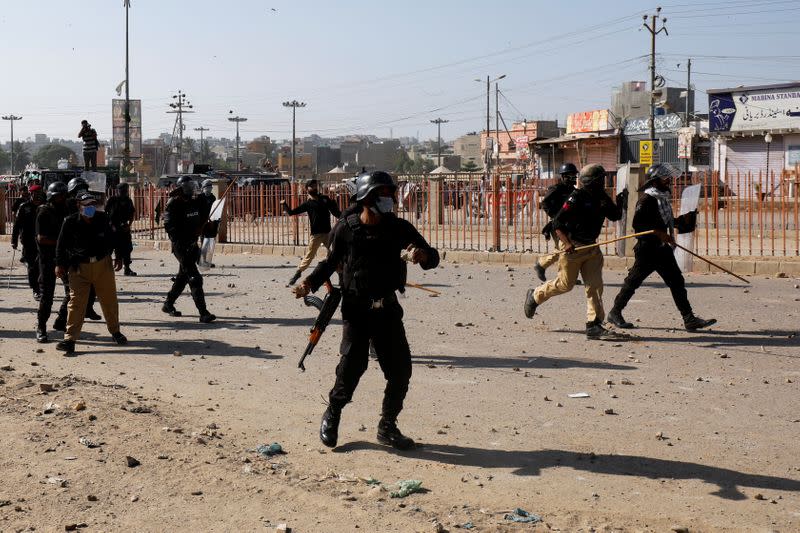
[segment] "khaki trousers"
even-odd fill
[[[297,270],[301,272],[308,268],[316,255],[318,250],[321,245],[328,251],[328,245],[327,243],[328,233],[321,233],[319,234],[311,234],[305,255],[298,266]]]
[[[587,299],[587,322],[602,322],[605,317],[602,300],[603,288],[602,270],[604,259],[599,247],[595,247],[569,254],[564,253],[558,255],[559,272],[557,277],[537,287],[534,293],[534,297],[537,304],[541,304],[555,296],[569,292],[575,285],[579,273],[584,281],[584,286]],[[580,243],[575,243],[577,247]]]
[[[94,286],[109,332],[113,334],[120,331],[114,266],[110,255],[103,259],[94,263],[82,263],[77,267],[69,269],[70,300],[68,305],[67,328],[64,339],[74,341],[78,339],[84,322],[87,303],[91,287]]]
[[[558,262],[559,256],[562,254],[554,253],[549,253],[551,254],[541,255],[537,258],[537,262],[542,268],[546,269]],[[560,240],[553,233],[553,242],[555,250],[561,250]]]

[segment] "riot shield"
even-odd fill
[[[679,212],[679,216],[696,210],[698,206],[702,185],[697,184],[685,188],[682,194]],[[691,272],[693,265],[693,257],[689,254],[677,247],[674,252],[677,263],[683,272]],[[676,243],[690,250],[694,250],[695,231],[687,233],[679,234],[675,236]]]
[[[626,164],[618,169],[617,173],[617,177],[615,195],[617,195],[624,191],[627,187],[630,171],[630,164]],[[622,206],[622,217],[615,223],[616,227],[616,237],[623,237],[626,233],[627,205]],[[615,245],[615,254],[620,257],[625,257],[625,252],[626,240],[619,240]]]

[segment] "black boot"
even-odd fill
[[[408,450],[414,447],[415,443],[412,439],[402,434],[397,426],[396,421],[382,418],[381,419],[378,426],[377,439],[380,443],[391,446],[399,450]]]
[[[297,282],[300,277],[302,273],[300,270],[297,270],[291,278],[288,283],[289,286],[293,285]]]
[[[625,320],[620,311],[613,309],[609,312],[607,318],[608,322],[619,328],[624,329],[631,329],[635,325]]]
[[[216,320],[216,316],[206,310],[200,314],[199,321],[202,323],[210,323]]]
[[[125,345],[128,343],[128,339],[125,335],[118,331],[118,332],[112,334],[112,337],[116,344],[121,345]]]
[[[693,314],[684,317],[684,323],[686,331],[693,331],[711,326],[717,322],[716,319],[703,319]]]
[[[64,352],[64,357],[71,357],[75,355],[75,342],[71,340],[62,340],[56,344],[56,349]]]
[[[545,268],[540,265],[541,264],[536,263],[534,266],[534,271],[536,275],[540,281],[545,282],[546,280]]]
[[[590,340],[606,340],[611,341],[622,340],[626,340],[630,338],[628,335],[617,333],[606,329],[601,325],[600,321],[586,322],[586,337]]]
[[[102,317],[92,308],[91,308],[86,311],[85,318],[90,320],[97,321],[102,319]]]
[[[336,410],[329,406],[323,415],[319,434],[321,442],[326,446],[332,448],[336,446],[338,441],[338,427],[339,427],[341,411]]]
[[[534,293],[534,289],[529,289],[527,293],[524,305],[524,313],[527,318],[532,319],[538,306],[535,300]]]
[[[37,327],[36,334],[36,341],[39,343],[45,343],[49,342],[48,334],[47,333],[45,329],[41,327]]]
[[[173,303],[165,302],[162,306],[162,312],[163,312],[173,317],[179,317],[183,314],[175,308]]]
[[[137,273],[130,268],[130,265],[125,265],[124,270],[124,276],[137,276]]]
[[[53,323],[52,329],[56,331],[60,331],[65,332],[67,324],[66,325],[66,320],[65,318],[57,317],[55,321]]]

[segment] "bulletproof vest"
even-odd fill
[[[389,214],[376,226],[368,227],[362,224],[358,213],[352,213],[345,220],[350,232],[349,247],[343,264],[342,284],[345,294],[361,298],[381,298],[404,288],[406,279],[405,264],[400,255],[400,245],[392,231],[394,221]]]

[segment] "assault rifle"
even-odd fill
[[[305,371],[304,361],[307,356],[311,354],[334,314],[341,300],[341,290],[337,288],[330,286],[329,291],[323,300],[315,296],[310,295],[304,296],[304,303],[309,306],[315,307],[319,310],[319,314],[314,323],[310,331],[308,344],[298,364],[301,371]]]

